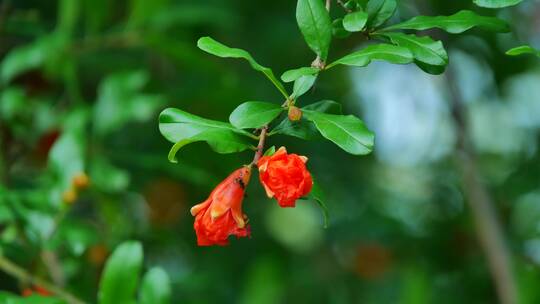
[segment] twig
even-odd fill
[[[258,161],[261,157],[263,153],[264,146],[266,137],[267,135],[268,125],[266,125],[262,127],[261,130],[259,137],[259,141],[252,163],[251,161],[251,165],[256,165]]]
[[[450,91],[452,112],[457,130],[458,144],[458,153],[457,162],[461,172],[465,195],[471,208],[476,227],[476,232],[485,255],[488,261],[489,267],[496,289],[501,304],[517,304],[518,293],[511,268],[510,255],[504,241],[502,229],[493,206],[493,202],[486,187],[481,181],[481,175],[477,166],[474,149],[469,140],[467,124],[465,116],[465,110],[451,70],[448,69],[446,76]]]
[[[1,254],[0,257],[0,269],[6,273],[16,278],[21,281],[25,281],[30,283],[33,285],[41,286],[42,287],[71,304],[84,304],[85,302],[79,299],[70,293],[46,281],[36,277],[32,275],[25,270],[14,263]]]

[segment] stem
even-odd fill
[[[337,2],[347,13],[351,13],[352,11],[352,10],[347,8],[343,2],[344,1],[338,0],[337,1]]]
[[[472,211],[473,216],[476,227],[477,236],[487,259],[489,267],[496,289],[501,304],[517,304],[518,293],[512,271],[509,252],[504,241],[502,228],[493,205],[493,201],[487,188],[481,181],[481,175],[477,166],[474,149],[469,139],[465,111],[463,104],[455,83],[451,69],[446,72],[446,76],[450,91],[452,112],[457,130],[458,144],[457,148],[458,152],[457,162],[461,173],[465,195]]]
[[[331,1],[332,0],[326,0],[326,2],[325,6],[327,11],[330,11]]]
[[[0,256],[0,269],[6,273],[16,278],[21,281],[29,282],[33,285],[40,286],[55,294],[55,295],[69,303],[76,304],[84,304],[85,302],[79,299],[70,293],[46,281],[36,277],[30,274],[25,270],[14,263],[1,254]]]
[[[269,125],[266,125],[261,128],[261,132],[259,136],[259,141],[253,160],[250,165],[256,165],[258,161],[261,157],[263,153],[264,146],[267,134],[268,126]]]

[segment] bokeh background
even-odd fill
[[[486,190],[499,218],[522,303],[540,303],[540,158],[538,152],[540,120],[540,60],[534,56],[510,57],[503,54],[507,49],[525,43],[540,47],[540,1],[528,0],[517,6],[501,10],[480,9],[468,1],[401,1],[394,22],[418,15],[449,15],[466,8],[509,21],[513,33],[495,34],[474,30],[455,36],[429,32],[444,42],[451,60],[446,75],[430,76],[413,65],[400,66],[377,62],[360,69],[340,68],[321,74],[314,89],[299,100],[302,105],[328,98],[343,103],[344,112],[359,115],[376,134],[375,152],[365,158],[349,155],[328,141],[306,142],[292,138],[272,136],[269,143],[309,157],[309,168],[325,190],[330,216],[329,228],[323,229],[323,218],[315,201],[301,201],[295,209],[282,209],[266,197],[256,177],[249,186],[243,209],[250,216],[252,239],[232,240],[229,247],[197,248],[189,207],[204,200],[215,185],[235,169],[252,160],[251,152],[229,155],[214,154],[206,144],[192,144],[180,152],[178,165],[166,161],[170,144],[159,134],[157,118],[162,108],[176,107],[204,117],[226,121],[232,109],[248,99],[282,103],[280,94],[260,75],[243,62],[215,58],[195,48],[200,36],[211,36],[228,45],[248,49],[257,60],[279,74],[288,69],[310,64],[314,57],[301,36],[295,21],[295,1],[88,0],[74,1],[0,0],[0,135],[0,252],[35,275],[62,282],[68,290],[89,302],[95,302],[99,276],[107,257],[118,243],[131,238],[143,242],[146,267],[162,266],[172,279],[173,303],[496,303],[496,291],[481,247],[468,200],[458,144],[461,136],[470,138],[482,189]],[[61,202],[67,174],[82,170],[89,175],[91,187],[77,193],[76,201],[67,207]],[[333,41],[329,58],[337,58],[366,43],[361,35]],[[0,271],[0,289],[20,294],[21,283]],[[467,128],[456,127],[456,107],[463,113]],[[60,278],[44,257],[52,252]]]

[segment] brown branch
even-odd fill
[[[250,165],[256,165],[258,161],[261,157],[263,153],[264,146],[267,134],[268,129],[268,125],[265,125],[265,126],[261,128],[261,131],[259,137],[259,141],[253,160]]]
[[[458,143],[457,148],[457,157],[456,161],[461,172],[463,186],[466,198],[471,209],[475,224],[477,236],[487,259],[490,271],[493,279],[500,303],[505,304],[516,304],[518,301],[518,293],[512,271],[510,254],[504,240],[502,227],[498,220],[493,201],[486,186],[481,182],[481,175],[477,165],[474,148],[471,143],[468,136],[468,130],[465,112],[462,99],[456,86],[452,71],[448,69],[446,76],[451,98],[451,105],[453,118],[456,126]]]
[[[21,281],[25,282],[29,282],[30,284],[42,287],[51,292],[58,297],[64,300],[69,303],[74,304],[84,304],[85,302],[79,299],[70,293],[46,281],[36,277],[32,275],[25,270],[14,263],[1,254],[0,256],[0,269],[6,273],[16,278]]]

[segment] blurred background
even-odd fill
[[[243,62],[212,57],[195,47],[200,36],[211,36],[226,44],[248,50],[261,64],[272,67],[278,75],[291,68],[309,65],[314,57],[301,36],[295,21],[295,1],[88,0],[74,1],[4,0],[0,2],[0,252],[31,273],[55,282],[86,301],[95,302],[99,276],[107,257],[118,243],[128,239],[140,240],[144,245],[145,267],[162,266],[171,277],[174,303],[495,303],[497,298],[486,257],[480,246],[467,188],[486,192],[502,226],[502,237],[508,246],[520,303],[540,303],[540,158],[538,152],[540,120],[540,60],[534,56],[508,57],[503,53],[511,47],[527,43],[540,48],[540,1],[527,0],[517,6],[500,10],[480,9],[468,1],[402,1],[391,23],[418,15],[450,15],[464,8],[508,20],[514,32],[499,35],[475,30],[453,36],[432,32],[448,48],[450,60],[447,74],[430,76],[413,65],[391,65],[380,61],[359,69],[340,68],[321,74],[314,89],[299,101],[302,106],[325,98],[343,103],[344,111],[361,117],[376,134],[375,152],[366,157],[351,156],[329,142],[306,142],[289,137],[271,136],[269,143],[309,157],[309,168],[325,192],[330,215],[329,227],[324,230],[322,214],[314,201],[300,201],[295,209],[282,209],[266,197],[257,179],[253,179],[243,206],[252,227],[252,239],[233,239],[228,247],[197,248],[189,207],[206,199],[213,187],[233,170],[251,161],[252,152],[228,155],[214,154],[206,144],[193,144],[180,152],[178,165],[166,161],[170,144],[159,134],[157,118],[162,108],[176,107],[207,118],[226,121],[231,111],[242,102],[256,100],[283,103],[281,95],[260,75]],[[333,40],[329,58],[337,58],[365,44],[362,35]],[[89,175],[89,188],[66,194],[66,187],[78,171]],[[0,270],[0,290],[20,293],[25,286]],[[460,142],[470,138],[471,163],[478,180],[468,178]],[[336,7],[332,15],[342,14]]]

